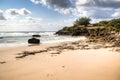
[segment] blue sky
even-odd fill
[[[8,0],[0,0],[0,31],[55,31],[60,29],[65,26],[69,26],[72,25],[76,18],[83,17],[89,17],[92,19],[91,23],[97,22],[103,20],[108,20],[114,18],[119,18],[120,16],[120,0]]]
[[[35,4],[33,3],[29,0],[9,0],[9,3],[8,0],[1,0],[0,4],[0,8],[3,10],[8,10],[6,9],[14,8],[18,9],[25,8],[31,11],[32,12],[31,16],[43,18],[47,18],[51,19],[54,18],[56,20],[60,18],[62,18],[60,19],[64,18],[62,19],[69,18],[70,15],[64,15],[57,12],[51,9],[49,9],[41,4]]]

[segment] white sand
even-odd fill
[[[120,80],[120,55],[118,52],[110,51],[112,50],[111,48],[99,49],[81,50],[66,50],[60,54],[51,54],[48,52],[46,52],[34,55],[31,55],[24,58],[18,59],[14,58],[18,55],[16,54],[23,51],[30,51],[43,49],[49,46],[59,45],[57,44],[43,44],[39,46],[23,47],[22,47],[7,49],[1,49],[0,52],[0,61],[6,61],[6,63],[2,64],[0,64],[0,80]]]

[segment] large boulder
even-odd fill
[[[32,38],[28,40],[28,43],[33,44],[40,44],[40,40],[35,38]]]

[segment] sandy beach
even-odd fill
[[[0,0],[0,80],[120,80],[120,0]]]
[[[33,46],[29,46],[8,48],[0,49],[0,80],[120,80],[120,56],[119,52],[114,51],[113,47],[109,47],[105,45],[100,44],[96,44],[92,43],[92,44],[81,41],[83,42],[78,41],[78,42],[61,43],[53,44],[44,44]]]

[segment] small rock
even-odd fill
[[[32,37],[41,37],[41,35],[32,35]]]
[[[0,63],[1,64],[3,64],[7,62],[3,61],[1,62]]]
[[[65,68],[65,66],[62,66],[62,68]]]
[[[35,38],[32,38],[28,40],[28,43],[33,44],[40,44],[40,40]]]

